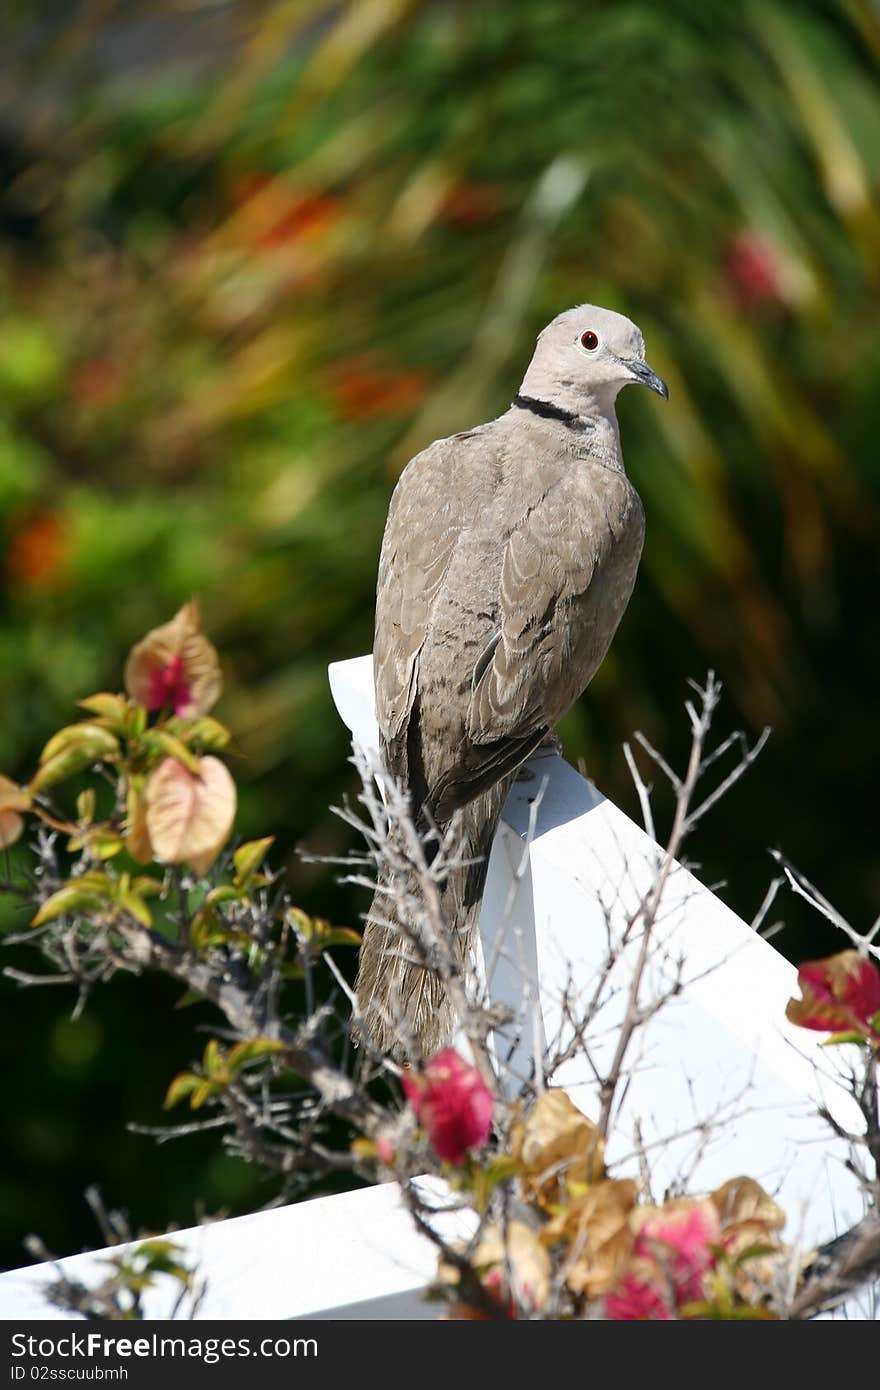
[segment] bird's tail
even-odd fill
[[[379,1050],[400,1060],[416,1062],[427,1059],[451,1042],[455,1027],[454,1011],[443,980],[437,971],[421,963],[413,936],[393,919],[398,916],[394,902],[400,898],[392,883],[378,887],[364,930],[356,989],[361,1029]],[[454,926],[455,964],[461,974],[466,969],[479,918],[479,903],[469,909],[465,918]]]
[[[456,1022],[453,1006],[440,973],[425,962],[433,938],[439,931],[452,947],[452,962],[460,979],[466,977],[476,936],[491,844],[510,779],[468,805],[462,818],[460,859],[438,887],[439,914],[428,905],[414,873],[403,882],[389,874],[381,874],[363,932],[356,989],[360,1029],[381,1052],[416,1063],[430,1057],[452,1041]]]

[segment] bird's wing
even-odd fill
[[[374,674],[377,718],[383,739],[389,745],[402,733],[411,712],[416,687],[419,655],[426,638],[435,604],[463,525],[461,490],[454,478],[458,442],[464,435],[433,443],[407,465],[392,496],[379,565],[374,646]]]
[[[572,631],[563,614],[573,599],[586,594],[614,539],[610,527],[593,525],[570,505],[564,481],[526,514],[507,542],[502,566],[499,627],[476,664],[468,718],[468,733],[475,744],[497,746],[500,740],[513,740],[518,744],[544,734],[552,717],[548,712],[548,700],[571,655]],[[589,606],[579,605],[580,621],[589,621]]]
[[[572,634],[564,609],[571,599],[587,591],[611,539],[610,531],[603,537],[573,506],[564,480],[526,510],[505,544],[499,595],[499,624],[474,666],[466,724],[467,734],[454,760],[432,790],[432,802],[441,820],[513,771],[538,747],[553,722],[554,689],[570,663]]]

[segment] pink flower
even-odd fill
[[[178,717],[191,718],[205,714],[218,699],[221,688],[220,668],[216,650],[202,632],[198,604],[193,600],[183,606],[171,621],[153,630],[132,649],[125,668],[125,685],[130,697],[151,711],[169,707]]]
[[[153,711],[168,705],[178,714],[189,707],[191,697],[189,684],[183,672],[183,656],[178,654],[170,659],[166,665],[157,667],[149,673],[146,703],[147,710]]]
[[[395,1147],[392,1140],[388,1135],[380,1136],[376,1142],[376,1153],[378,1160],[387,1166],[393,1165],[395,1157]]]
[[[790,1000],[786,1010],[787,1019],[799,1026],[818,1031],[833,1032],[850,1031],[859,1033],[869,1041],[880,1042],[880,969],[856,950],[847,950],[824,959],[803,964],[798,971],[798,982],[803,998]]]
[[[425,1131],[435,1151],[440,1158],[455,1164],[463,1164],[470,1150],[481,1146],[489,1136],[493,1112],[493,1096],[475,1068],[471,1067],[450,1047],[435,1055],[420,1074],[402,1077],[403,1089],[420,1125]]]
[[[629,1274],[622,1279],[615,1292],[606,1296],[605,1305],[606,1316],[610,1320],[670,1320],[671,1313],[659,1289],[654,1283],[641,1279],[635,1275]]]
[[[676,1307],[703,1299],[705,1292],[705,1276],[715,1263],[715,1249],[721,1237],[719,1216],[713,1204],[707,1200],[697,1201],[683,1200],[668,1202],[663,1208],[646,1211],[634,1244],[634,1256],[651,1260],[657,1264],[674,1297]]]

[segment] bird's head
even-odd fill
[[[522,394],[576,413],[590,414],[612,412],[617,393],[630,382],[645,385],[667,399],[667,385],[645,362],[643,337],[637,326],[624,316],[600,307],[584,304],[561,313],[539,335],[535,352],[522,384]]]

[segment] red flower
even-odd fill
[[[435,1151],[440,1158],[455,1164],[463,1164],[469,1150],[480,1147],[486,1140],[490,1132],[493,1110],[492,1094],[475,1068],[471,1067],[450,1047],[435,1055],[421,1074],[402,1077],[403,1089],[420,1125],[426,1132]]]
[[[368,354],[348,358],[337,364],[331,387],[339,414],[348,419],[364,419],[405,412],[414,408],[424,396],[428,383],[428,375],[419,369],[395,370]]]
[[[659,1289],[654,1283],[642,1279],[630,1273],[623,1278],[615,1292],[608,1295],[605,1301],[606,1316],[610,1320],[670,1320],[671,1313]]]
[[[241,240],[261,250],[271,251],[308,239],[320,239],[332,230],[344,214],[344,206],[341,200],[332,194],[299,189],[282,179],[263,173],[252,173],[241,179],[234,189],[232,199],[238,211],[237,227]]]
[[[55,513],[41,509],[28,516],[11,537],[6,558],[6,568],[9,580],[26,588],[50,588],[63,578],[69,556],[69,543],[63,522]]]
[[[778,255],[769,240],[755,230],[745,230],[733,237],[728,246],[725,264],[725,272],[728,286],[740,307],[746,310],[754,309],[766,304],[780,304],[784,298],[781,267]]]
[[[880,1043],[880,971],[874,963],[853,949],[844,951],[824,959],[803,964],[798,970],[798,982],[803,998],[790,1000],[786,1010],[787,1019],[799,1026],[823,1032],[857,1032],[871,1042]]]
[[[472,226],[494,218],[502,209],[502,191],[494,184],[483,182],[461,182],[451,186],[442,203],[439,215],[442,220],[461,226]]]
[[[74,399],[83,405],[97,409],[107,407],[115,402],[121,393],[124,379],[117,363],[108,357],[95,357],[80,363],[73,372],[71,380],[71,391]]]

